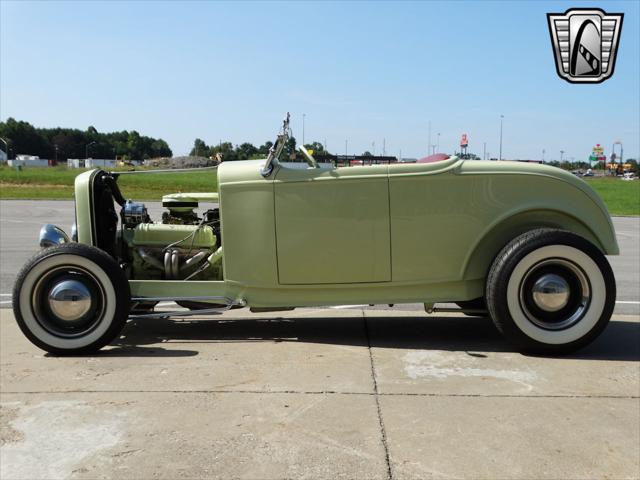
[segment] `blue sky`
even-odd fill
[[[585,159],[594,143],[602,143],[608,155],[614,140],[622,140],[626,157],[640,157],[640,2],[479,2],[353,3],[61,2],[0,2],[0,118],[15,117],[38,126],[95,127],[100,131],[127,129],[166,139],[176,155],[188,152],[196,136],[211,144],[223,140],[260,144],[273,137],[285,111],[292,113],[294,136],[302,137],[302,113],[306,113],[305,140],[327,141],[329,150],[343,154],[347,138],[350,153],[361,153],[375,145],[380,154],[384,137],[389,154],[417,157],[427,153],[428,121],[432,123],[432,144],[440,133],[440,150],[452,153],[462,133],[469,134],[470,150],[481,155],[484,141],[491,156],[498,156],[500,114],[505,115],[503,153],[506,158],[539,158],[544,147],[547,159],[558,158],[564,149],[566,158]],[[545,14],[588,5],[626,14],[614,77],[600,85],[574,85],[557,78]]]

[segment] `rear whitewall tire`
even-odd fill
[[[606,289],[602,273],[595,262],[584,253],[575,248],[564,245],[552,245],[535,250],[522,259],[513,271],[509,280],[507,288],[507,299],[509,311],[514,322],[527,336],[541,343],[554,345],[571,343],[588,334],[596,325],[605,307],[606,297],[605,293]],[[527,316],[520,299],[520,290],[523,279],[527,272],[541,262],[550,258],[555,258],[568,260],[583,270],[590,284],[591,295],[589,300],[589,304],[581,319],[568,328],[560,330],[549,330],[535,325]]]
[[[569,353],[583,347],[595,339],[607,325],[613,312],[616,292],[614,275],[603,253],[595,246],[585,239],[569,232],[550,229],[539,229],[524,234],[510,242],[497,256],[487,277],[486,298],[491,317],[500,331],[521,350],[534,353],[557,354]],[[560,271],[564,268],[568,271],[574,270],[576,277],[585,283],[581,289],[579,280],[574,281],[580,291],[573,297],[578,299],[566,307],[566,319],[559,315],[555,319],[552,312],[546,319],[543,310],[538,310],[542,319],[531,313],[531,293],[528,289],[527,279],[542,268],[551,269],[555,267]]]
[[[62,355],[84,354],[94,352],[112,341],[120,332],[128,316],[130,297],[128,282],[123,272],[111,257],[99,249],[80,244],[72,243],[49,248],[35,255],[23,268],[15,283],[13,297],[14,313],[19,326],[28,339],[37,346],[51,353]],[[84,279],[95,286],[93,290],[93,300],[98,307],[87,328],[74,334],[58,334],[54,328],[50,328],[50,313],[36,307],[44,301],[41,294],[48,294],[40,286],[46,276],[59,271],[62,275],[66,271],[85,274]]]

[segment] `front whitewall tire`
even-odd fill
[[[26,264],[18,275],[13,294],[14,313],[19,326],[28,339],[37,346],[51,353],[62,355],[91,353],[111,342],[121,331],[127,319],[130,305],[130,294],[128,282],[122,270],[113,258],[97,248],[77,243],[68,243],[42,250]],[[50,308],[52,287],[69,282],[89,287],[84,291],[90,291],[87,313],[75,319],[57,315],[54,309]],[[72,307],[78,304],[67,303]]]
[[[109,328],[113,322],[117,300],[113,286],[108,276],[98,265],[86,258],[75,255],[56,255],[45,259],[29,271],[25,277],[19,296],[19,303],[25,325],[33,335],[46,344],[59,349],[82,349],[98,340]],[[47,272],[58,267],[80,267],[95,276],[103,290],[105,307],[101,314],[101,318],[97,326],[84,336],[73,338],[63,338],[51,334],[43,327],[36,318],[31,304],[32,300],[32,294],[38,280]]]

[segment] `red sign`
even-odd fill
[[[468,146],[468,138],[466,132],[464,135],[463,133],[460,142],[460,146],[463,147],[463,148]]]

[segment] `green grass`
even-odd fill
[[[13,198],[26,199],[72,199],[74,179],[82,170],[63,167],[43,168],[26,168],[20,171],[4,166],[0,168],[0,198],[5,199]],[[122,175],[118,182],[125,197],[137,200],[160,200],[164,194],[180,192],[211,192],[217,190],[217,178],[215,170],[205,171],[195,170],[195,172],[141,175]],[[612,215],[640,215],[640,181],[623,181],[618,178],[586,178],[586,180],[602,198]]]
[[[588,184],[598,193],[605,203],[611,215],[640,215],[640,180],[624,181],[619,178],[613,177],[605,178],[585,178]]]
[[[73,195],[73,186],[75,177],[84,170],[61,167],[37,168],[26,168],[21,171],[3,165],[0,169],[0,199],[71,199]],[[186,192],[212,192],[217,191],[217,175],[215,170],[194,170],[194,172],[140,175],[123,175],[119,178],[118,183],[125,198],[131,198],[137,200],[160,200],[162,196],[169,193]]]

